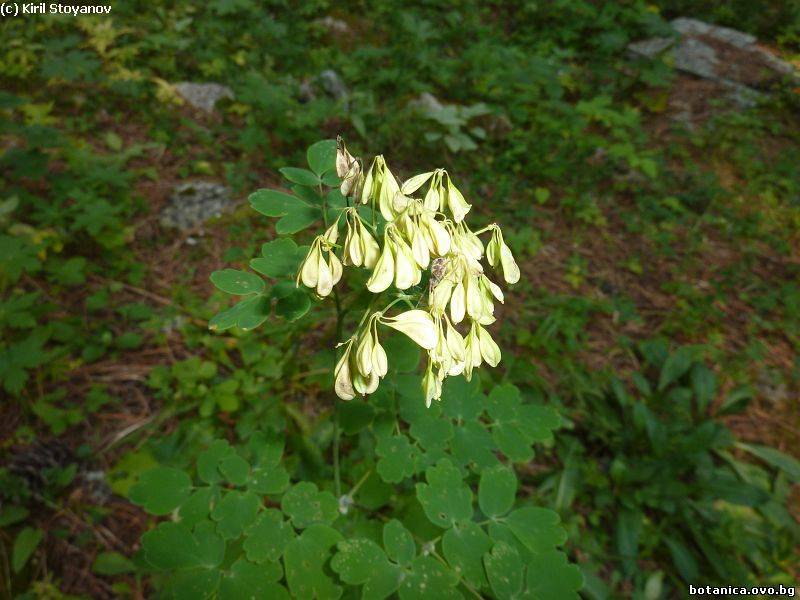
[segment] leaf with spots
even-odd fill
[[[478,499],[479,505],[484,514],[489,518],[500,516],[508,512],[513,505],[515,499],[517,487],[517,480],[513,471],[502,465],[484,469],[481,474],[478,491]]]
[[[442,600],[453,599],[462,597],[455,587],[459,580],[457,574],[430,556],[419,556],[412,562],[410,572],[406,574],[398,591],[401,600]]]
[[[442,539],[442,550],[445,557],[452,568],[474,587],[480,588],[487,584],[483,564],[483,555],[489,551],[493,544],[482,528],[473,522],[468,522],[463,525],[457,525],[445,532]]]
[[[459,521],[469,520],[472,516],[472,492],[463,482],[462,476],[458,469],[447,459],[441,459],[435,466],[429,467],[426,471],[427,484],[419,482],[416,486],[417,496],[429,520],[439,527],[447,528]]]
[[[404,526],[401,522],[396,519],[392,519],[385,524],[383,528],[383,544],[390,559],[401,565],[407,565],[412,561],[416,554],[416,545],[411,534]]]
[[[402,576],[402,569],[397,565],[390,563],[384,551],[373,541],[363,538],[340,541],[337,547],[338,551],[331,561],[331,567],[346,584],[357,585],[366,584],[362,596],[370,598],[385,598],[396,590],[400,583]]]
[[[270,508],[263,511],[252,525],[245,532],[245,540],[243,545],[247,558],[251,561],[256,563],[273,562],[278,561],[282,555],[285,548],[295,536],[294,531],[289,523],[283,519],[283,515],[279,510]]]
[[[484,556],[484,564],[490,585],[498,600],[508,600],[519,597],[524,583],[524,566],[519,554],[515,548],[504,542],[498,542],[493,546],[492,551]]]
[[[238,538],[243,532],[255,519],[261,503],[259,498],[251,492],[243,492],[234,490],[226,493],[214,508],[211,514],[212,519],[217,522],[217,530],[226,540]]]
[[[338,517],[338,503],[335,497],[329,491],[319,491],[316,485],[310,482],[300,482],[291,487],[283,496],[281,506],[283,512],[290,516],[293,525],[300,530],[314,523],[331,523]]]
[[[418,452],[405,435],[402,434],[379,438],[376,448],[376,454],[380,457],[376,465],[376,469],[381,478],[388,483],[398,483],[415,473],[415,467],[418,456]]]
[[[283,586],[277,583],[282,577],[282,570],[279,563],[269,563],[265,565],[258,565],[240,557],[231,567],[229,573],[221,579],[219,587],[219,600],[232,600],[266,598],[278,600],[289,599],[289,594]]]
[[[302,534],[291,541],[285,549],[284,560],[286,578],[289,589],[293,596],[297,598],[317,598],[321,600],[340,598],[343,589],[336,584],[325,572],[324,567],[330,557],[332,548],[342,539],[341,534],[327,525],[315,524],[308,527]]]

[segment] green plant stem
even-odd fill
[[[340,454],[340,444],[339,403],[338,398],[335,398],[333,421],[333,458],[335,489],[337,498],[341,498]],[[344,313],[338,291],[333,292],[336,311],[336,340],[341,339],[343,328]],[[336,355],[334,355],[334,369],[338,361]]]

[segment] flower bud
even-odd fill
[[[341,137],[337,137],[337,144],[336,167],[337,176],[342,179],[340,190],[341,194],[346,197],[352,195],[357,197],[360,193],[360,187],[363,182],[362,167],[360,161],[352,156],[347,150]]]
[[[505,244],[503,236],[499,226],[493,224],[492,229],[492,238],[487,246],[487,260],[492,267],[497,268],[499,264],[502,269],[504,278],[508,284],[512,284],[518,282],[520,278],[520,271],[518,266],[509,247]]]
[[[441,381],[433,372],[433,363],[429,360],[422,383],[423,391],[425,395],[425,401],[426,407],[430,407],[432,400],[439,400],[441,397],[442,386]]]

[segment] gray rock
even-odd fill
[[[320,92],[338,101],[343,101],[346,103],[349,96],[349,90],[337,72],[331,69],[326,69],[315,77],[306,79],[300,82],[298,89],[298,96],[302,102],[308,102],[316,99]]]
[[[431,112],[433,113],[441,111],[446,106],[432,94],[428,92],[422,92],[418,97],[412,100],[409,104],[413,107],[426,112]]]
[[[223,212],[233,207],[235,203],[228,188],[218,183],[199,181],[191,181],[180,184],[175,187],[167,205],[162,211],[159,218],[160,224],[165,227],[176,228],[184,231],[191,230],[202,224],[210,218],[221,216]]]
[[[676,39],[668,37],[657,37],[630,43],[628,49],[634,54],[649,58],[653,58],[663,52],[674,44]]]
[[[342,20],[329,15],[328,16],[314,20],[311,24],[325,28],[330,32],[338,35],[342,35],[348,33],[350,29],[347,23]]]
[[[704,35],[712,37],[720,41],[734,46],[740,48],[746,48],[756,43],[758,38],[750,34],[729,28],[714,25],[695,19],[680,17],[670,22],[673,29],[682,35],[691,37]]]
[[[233,91],[229,87],[216,83],[203,83],[181,82],[174,85],[175,90],[184,100],[192,106],[205,112],[210,113],[214,111],[216,103],[223,99],[234,99]]]
[[[632,54],[652,58],[668,51],[677,70],[713,82],[717,85],[720,92],[717,96],[725,97],[734,104],[744,108],[752,106],[763,96],[761,91],[785,76],[798,76],[793,66],[757,45],[757,39],[752,35],[732,29],[709,24],[695,19],[678,18],[670,22],[678,38],[658,37],[632,43],[627,47]]]
[[[328,95],[337,100],[344,100],[349,94],[348,90],[338,73],[331,69],[326,69],[319,74],[318,78],[319,82],[323,89]]]
[[[679,44],[673,49],[673,55],[675,68],[707,79],[718,79],[717,70],[716,71],[718,61],[715,50],[710,46],[695,38],[688,37],[681,40]]]

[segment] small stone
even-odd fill
[[[212,113],[217,102],[223,99],[234,99],[233,91],[229,87],[216,83],[205,83],[181,82],[174,85],[176,92],[188,103],[193,107],[208,113]]]
[[[345,34],[349,32],[349,25],[344,21],[329,15],[315,20],[311,23],[326,29],[330,32],[339,35]]]
[[[326,69],[319,74],[318,79],[324,91],[336,100],[341,100],[346,98],[349,94],[348,90],[338,73],[331,69]]]
[[[411,106],[427,112],[439,112],[444,108],[444,104],[437,99],[434,95],[428,92],[422,92],[417,98],[413,99],[410,103]]]
[[[225,186],[217,183],[202,181],[193,181],[180,184],[175,187],[167,205],[162,211],[159,220],[161,226],[187,230],[191,230],[211,218],[221,216],[223,212],[231,208],[235,203],[231,196],[230,190]]]

